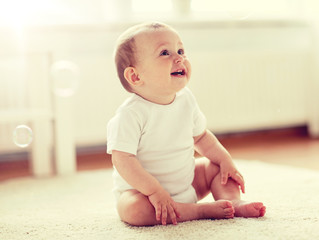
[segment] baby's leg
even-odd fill
[[[228,181],[226,185],[222,185],[220,184],[221,180],[221,177],[219,173],[215,178],[212,183],[212,193],[214,197],[216,200],[220,199],[224,199],[231,200],[235,209],[235,216],[238,217],[262,217],[264,216],[266,212],[266,208],[263,204],[262,202],[250,202],[241,200],[239,187],[237,183],[231,179],[228,179]]]
[[[121,194],[118,203],[118,212],[122,220],[127,223],[132,225],[139,226],[145,226],[161,224],[161,222],[156,220],[154,207],[151,204],[146,196],[142,194],[135,190],[129,190]],[[223,200],[210,203],[197,204],[195,203],[176,203],[177,208],[181,216],[177,221],[180,222],[202,219],[215,219],[234,218],[234,210],[230,201],[221,201]],[[167,223],[171,223],[169,216]]]
[[[240,217],[261,217],[265,215],[266,209],[262,202],[250,202],[242,201],[240,195],[240,191],[239,187],[237,183],[231,179],[228,179],[226,186],[221,184],[221,180],[220,171],[218,166],[212,163],[206,158],[197,159],[195,173],[195,177],[193,183],[195,189],[199,200],[205,197],[208,193],[212,193],[215,200],[230,200],[232,203],[235,210],[235,216]]]

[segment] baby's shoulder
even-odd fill
[[[142,103],[144,102],[139,101],[139,99],[132,96],[124,101],[122,105],[117,109],[116,114],[117,118],[122,118],[127,120],[130,119],[135,119],[141,121],[144,117],[146,114],[144,113],[148,111],[148,108]]]
[[[180,98],[185,100],[191,105],[196,105],[196,99],[192,92],[189,88],[185,87],[184,89],[179,92],[179,96]]]

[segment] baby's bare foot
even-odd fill
[[[218,219],[233,218],[234,216],[235,211],[230,201],[222,200],[218,200],[218,201],[211,203],[205,203],[201,205],[201,218],[206,219]]]
[[[265,215],[266,211],[266,207],[260,202],[248,202],[240,200],[235,200],[237,201],[232,201],[235,209],[235,216],[238,217],[247,217],[245,218],[254,217],[262,217]]]

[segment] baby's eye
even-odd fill
[[[166,56],[170,54],[169,53],[168,50],[165,50],[161,51],[160,55],[162,56]]]
[[[179,49],[178,52],[179,55],[183,55],[184,53],[184,49]]]

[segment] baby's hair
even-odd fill
[[[139,34],[145,31],[161,29],[162,28],[171,28],[167,25],[162,23],[156,22],[152,22],[150,23],[144,23],[131,27],[121,34],[117,41],[114,56],[115,54],[115,62],[118,76],[124,88],[129,92],[133,92],[132,88],[126,80],[124,76],[124,70],[128,67],[132,67],[136,64],[135,51],[136,53],[135,41],[135,37]]]

